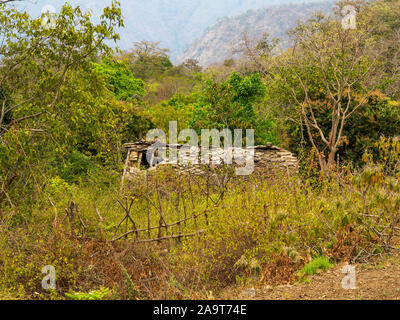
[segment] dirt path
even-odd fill
[[[376,265],[364,265],[358,264],[354,265],[355,271],[356,289],[346,289],[342,288],[342,281],[346,274],[342,273],[343,268],[346,264],[337,265],[332,269],[322,273],[312,276],[309,283],[298,283],[291,285],[282,285],[273,287],[269,286],[247,289],[235,295],[238,299],[251,300],[373,300],[400,300],[400,257],[392,257],[384,262]],[[221,298],[226,298],[229,296],[224,296]]]
[[[346,275],[341,272],[344,265],[336,266],[327,272],[315,275],[310,279],[310,283],[302,283],[289,286],[265,287],[255,291],[255,295],[252,299],[261,300],[316,300],[358,299],[362,300],[377,299],[400,299],[400,264],[389,263],[378,267],[374,266],[356,265],[356,289],[349,289],[347,290],[342,288],[342,280]]]

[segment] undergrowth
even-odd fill
[[[322,271],[326,271],[331,268],[333,267],[333,265],[329,260],[328,258],[324,256],[320,256],[315,258],[310,262],[303,266],[303,267],[298,273],[298,275],[301,281],[304,281],[308,279],[307,276],[311,276],[316,274]]]
[[[36,203],[25,206],[5,206],[1,207],[0,240],[0,290],[2,296],[23,299],[147,299],[203,299],[212,297],[227,286],[241,286],[249,278],[261,285],[292,283],[341,261],[353,262],[365,262],[374,257],[386,254],[399,249],[398,235],[400,216],[400,177],[397,168],[379,164],[366,155],[364,170],[352,171],[344,167],[318,182],[298,176],[289,177],[282,173],[259,173],[249,177],[233,177],[229,171],[209,172],[203,176],[186,176],[169,169],[155,173],[120,190],[119,179],[103,183],[74,184],[59,177],[51,179]],[[172,225],[167,234],[189,234],[201,230],[205,231],[194,236],[151,242],[135,243],[139,240],[148,240],[168,235],[158,227],[164,218],[167,224],[196,215],[200,217]],[[53,265],[56,270],[56,290],[42,289],[42,266]],[[139,233],[123,234],[132,229],[146,229],[149,225],[156,228]],[[130,219],[122,220],[129,208]]]

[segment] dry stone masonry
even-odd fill
[[[160,150],[167,150],[171,148],[177,149],[178,159],[178,163],[171,165],[176,169],[182,171],[187,171],[196,174],[201,174],[204,170],[204,162],[202,162],[202,152],[200,148],[194,147],[188,147],[184,145],[163,145],[159,144],[156,148],[152,147],[154,143],[143,141],[125,144],[124,147],[127,151],[127,156],[123,175],[123,179],[141,176],[149,171],[153,171],[162,166],[169,165],[168,160],[161,157]],[[231,155],[234,155],[232,166],[237,167],[242,167],[246,166],[246,161],[251,162],[251,157],[254,157],[254,172],[259,170],[266,171],[276,169],[292,174],[298,172],[298,160],[291,152],[270,144],[258,146],[250,148],[230,148],[231,152],[222,148],[209,149],[210,168],[227,163]],[[149,161],[147,155],[149,150],[151,156]]]

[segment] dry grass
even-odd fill
[[[36,205],[30,209],[33,215],[27,216],[22,212],[25,208],[12,208],[5,212],[1,221],[0,256],[0,285],[2,296],[23,299],[64,299],[67,292],[86,292],[104,287],[111,289],[110,299],[204,299],[216,296],[228,287],[240,287],[249,280],[262,284],[276,284],[293,283],[298,280],[297,273],[312,257],[325,256],[336,262],[346,261],[358,262],[389,253],[398,247],[398,234],[400,181],[379,171],[355,174],[345,171],[330,180],[318,181],[305,180],[298,177],[288,177],[281,173],[241,178],[230,177],[228,171],[212,172],[204,176],[184,176],[173,171],[165,170],[137,184],[131,184],[121,195],[116,187],[93,193],[93,185],[86,188],[71,188],[69,197],[63,196],[65,184],[59,183]],[[41,289],[41,268],[45,265],[54,265],[57,273],[57,288],[54,292]],[[136,240],[154,238],[164,236],[195,232],[206,228],[206,233],[192,237],[138,244]],[[157,227],[148,232],[132,233],[116,241],[111,240],[129,230],[145,228],[149,226]],[[205,211],[208,215],[160,229],[165,222],[170,225],[187,217],[195,216]],[[76,203],[78,213],[71,219],[71,199]],[[130,219],[123,220],[128,206]]]

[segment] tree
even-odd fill
[[[392,100],[379,91],[374,91],[367,97],[367,102],[348,118],[347,124],[343,130],[343,142],[338,150],[337,155],[342,162],[350,163],[357,167],[364,164],[362,158],[366,150],[374,150],[375,143],[379,142],[381,136],[392,137],[396,136],[400,131],[400,121],[399,102]],[[311,143],[303,140],[302,132],[306,131],[304,124],[302,126],[292,121],[287,120],[282,124],[289,136],[288,147],[301,154],[302,148],[306,147],[306,149],[312,148]],[[315,117],[319,119],[319,124],[323,131],[329,131],[331,124],[331,108],[322,101],[319,105],[315,104]],[[321,141],[317,141],[318,147],[322,149],[324,146]]]
[[[142,41],[134,43],[134,48],[127,52],[123,52],[118,58],[124,60],[128,62],[135,77],[145,80],[149,80],[156,79],[166,71],[173,67],[168,55],[169,49],[164,49],[159,47],[159,42],[154,42]]]
[[[104,43],[108,40],[117,40],[119,36],[115,29],[123,25],[119,3],[115,2],[109,7],[105,8],[99,24],[92,24],[89,14],[84,14],[79,7],[74,8],[68,4],[64,5],[59,13],[54,26],[43,25],[41,19],[33,19],[26,13],[22,13],[13,8],[7,8],[4,4],[0,4],[0,23],[1,27],[0,44],[0,182],[1,189],[0,203],[5,196],[11,201],[8,194],[15,181],[23,181],[23,186],[37,194],[45,180],[42,175],[45,170],[50,170],[52,157],[59,155],[72,145],[66,142],[77,141],[73,127],[79,123],[84,123],[90,108],[83,102],[94,98],[104,88],[93,70],[92,61],[98,56],[111,54],[112,49]],[[79,76],[85,75],[89,84],[86,88],[79,85]],[[23,188],[19,188],[17,194],[21,194]]]
[[[69,5],[64,5],[59,14],[55,28],[47,28],[41,24],[41,19],[32,19],[25,13],[20,13],[14,9],[8,9],[1,5],[0,20],[2,28],[0,53],[1,57],[0,74],[0,86],[2,94],[2,102],[0,116],[0,138],[18,125],[29,120],[37,120],[47,117],[56,117],[58,112],[55,108],[64,85],[68,80],[69,72],[90,68],[90,59],[98,55],[110,53],[111,49],[103,42],[108,39],[115,40],[119,39],[119,35],[115,32],[115,28],[123,25],[120,8],[117,1],[110,8],[105,8],[101,23],[97,25],[93,25],[88,14],[82,13],[79,7],[73,8]],[[7,117],[12,119],[6,123]]]
[[[267,75],[270,71],[266,62],[270,60],[275,53],[276,55],[276,50],[279,40],[275,38],[271,39],[268,33],[264,33],[260,39],[251,38],[248,33],[244,32],[242,35],[240,40],[233,52],[235,54],[239,54],[244,56],[247,60],[245,64],[245,68],[249,70],[253,73],[258,72],[263,77]]]
[[[220,82],[215,82],[211,80],[206,80],[206,86],[199,98],[199,102],[195,104],[194,110],[190,124],[192,128],[200,131],[202,129],[223,129],[227,128],[232,130],[237,129],[255,129],[255,134],[256,142],[261,143],[265,143],[266,137],[270,137],[268,131],[270,129],[265,121],[257,115],[255,105],[261,101],[265,94],[265,87],[261,79],[259,74],[254,74],[244,77],[234,71],[226,81]]]
[[[109,89],[113,93],[117,100],[126,101],[132,101],[139,98],[144,96],[146,92],[145,87],[145,83],[140,79],[136,79],[126,63],[117,60],[103,59],[102,63],[96,65],[96,68],[101,75],[105,76],[106,81]]]
[[[383,0],[379,1],[373,2],[363,11],[363,17],[367,22],[369,24],[377,26],[373,31],[373,36],[383,43],[380,49],[380,53],[384,61],[382,69],[386,76],[382,79],[381,90],[386,94],[393,99],[400,99],[400,57],[399,53],[400,33],[400,21],[398,17],[400,16],[400,0]]]
[[[23,0],[0,0],[0,5],[9,3],[14,2],[21,1]]]
[[[201,73],[201,69],[196,60],[191,59],[177,66],[172,67],[159,76],[148,85],[148,94],[145,99],[153,104],[157,104],[163,101],[167,101],[179,94],[190,95],[196,88],[196,86],[201,86],[203,82],[203,74]]]
[[[177,121],[178,128],[178,132],[188,128],[192,115],[195,102],[198,98],[198,94],[193,93],[190,95],[176,94],[170,99],[150,107],[149,110],[156,128],[162,129],[165,133],[169,133],[169,121]]]
[[[182,67],[187,70],[188,70],[189,73],[196,72],[200,72],[202,71],[202,67],[199,65],[199,61],[195,59],[187,59],[182,63]]]
[[[291,33],[295,46],[277,58],[272,58],[278,75],[272,78],[282,87],[286,90],[289,104],[298,108],[310,142],[317,155],[320,167],[323,173],[327,174],[334,165],[339,147],[343,144],[344,138],[343,134],[350,117],[359,111],[367,102],[370,95],[377,87],[382,76],[381,67],[382,63],[380,52],[381,43],[373,37],[373,32],[377,25],[368,25],[362,18],[358,19],[358,25],[356,29],[349,29],[343,28],[339,13],[339,19],[330,18],[319,14],[307,22],[299,24]],[[328,107],[330,116],[328,129],[323,128],[321,124],[322,120],[316,114],[321,105]],[[340,13],[344,3],[340,3],[338,9]],[[362,5],[359,10],[363,9]]]

